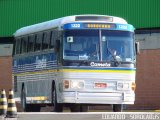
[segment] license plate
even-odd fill
[[[106,88],[107,87],[107,83],[95,83],[95,88]]]

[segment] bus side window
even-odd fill
[[[28,38],[29,37],[23,37],[21,40],[21,45],[22,49],[21,47],[21,53],[26,53],[27,51]]]
[[[41,32],[37,34],[37,38],[35,44],[35,51],[40,51],[42,47],[42,41],[44,37],[43,33]]]
[[[55,30],[51,31],[51,36],[50,47],[48,48],[52,48],[51,49],[55,47],[54,45],[55,45],[56,40],[60,39],[57,37],[59,36],[58,31],[56,28]]]
[[[15,54],[20,54],[21,41],[21,38],[17,38],[19,39],[16,39],[15,50]]]
[[[49,47],[50,49],[54,48],[54,41],[57,41],[55,40],[56,38],[55,31],[53,31],[55,30],[51,31],[50,35],[51,37],[50,38],[50,42]]]
[[[44,31],[44,37],[42,45],[42,48],[43,50],[48,49],[49,45],[50,35],[50,31],[46,31],[45,33]]]
[[[28,52],[33,52],[34,50],[35,38],[36,38],[35,35],[31,35],[29,36],[28,45]]]

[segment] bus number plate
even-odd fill
[[[94,88],[106,88],[107,87],[107,83],[95,83]]]

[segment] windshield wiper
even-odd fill
[[[85,65],[87,65],[89,61],[84,60],[80,61],[80,62],[78,66],[80,66],[84,64]]]
[[[106,40],[107,44],[107,52],[108,50],[111,55],[114,61],[116,67],[117,66],[120,64],[120,61],[117,60],[116,55],[116,53],[114,56],[114,52],[111,52],[113,51],[109,48],[108,41],[109,40]]]
[[[121,62],[117,60],[116,56],[117,55],[113,53],[115,52],[111,52],[113,51],[107,46],[107,49],[111,55],[114,61],[116,66],[118,66],[120,63]]]

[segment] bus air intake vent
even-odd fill
[[[113,22],[113,17],[105,16],[76,16],[75,20],[78,21],[100,21]]]

